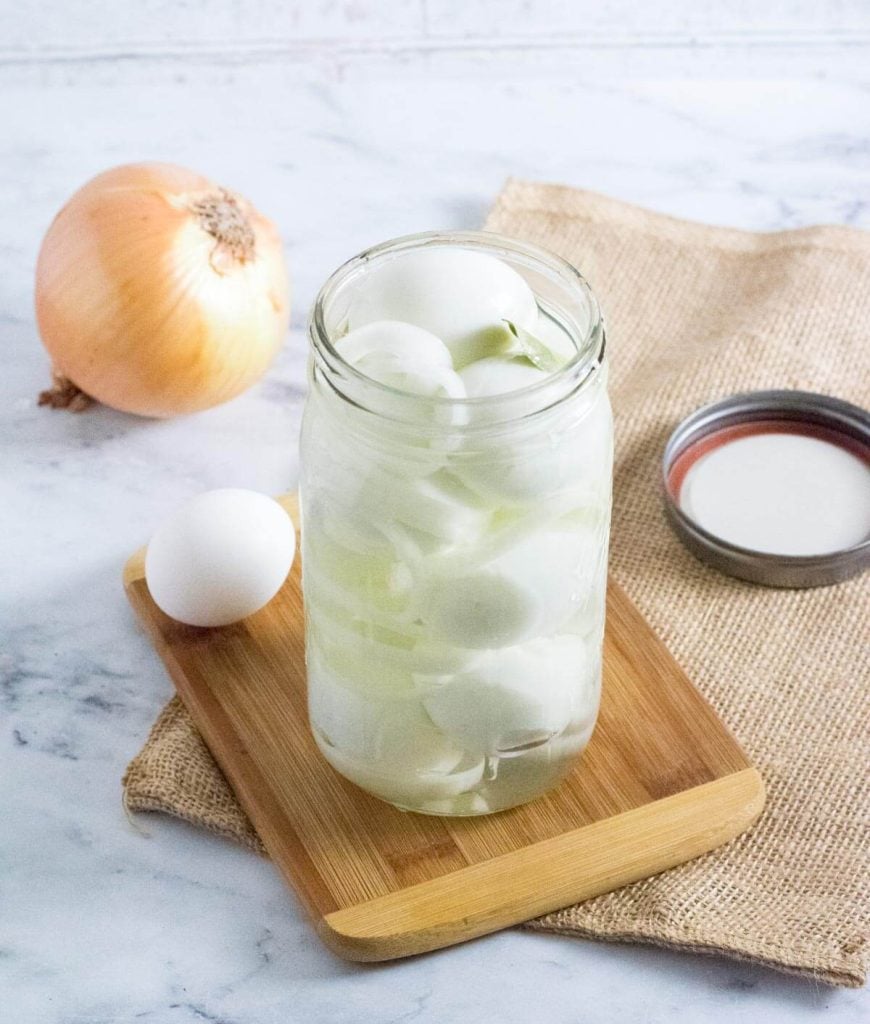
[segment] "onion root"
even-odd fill
[[[76,413],[80,413],[88,409],[94,404],[95,400],[80,389],[68,378],[54,369],[52,375],[52,386],[38,394],[38,406],[47,406],[53,409],[64,409]]]

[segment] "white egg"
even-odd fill
[[[439,398],[462,399],[466,397],[464,388],[458,375],[450,368],[426,366],[425,364],[408,366],[392,358],[369,357],[360,361],[357,365],[360,370],[373,379],[394,389],[427,398]],[[444,423],[455,422],[455,416],[440,417]],[[381,405],[381,411],[389,411],[389,402],[386,409]]]
[[[465,367],[459,374],[469,398],[487,397],[509,393],[539,383],[549,375],[524,360],[490,357],[478,360]],[[533,411],[535,403],[531,401],[529,411]]]
[[[457,745],[473,755],[492,755],[520,750],[526,746],[544,743],[567,728],[589,682],[590,663],[585,643],[576,636],[556,636],[533,640],[521,645],[486,652],[469,670],[454,675],[425,699],[424,703],[431,720]]]
[[[429,332],[411,324],[387,320],[378,320],[353,330],[337,342],[337,349],[351,365],[373,380],[396,390],[419,396],[424,399],[462,399],[466,397],[463,383],[453,368],[450,352],[441,340]],[[377,410],[381,415],[401,420],[411,415],[412,422],[424,424],[433,422],[448,426],[463,422],[464,412],[454,407],[442,408],[433,403],[420,403],[412,408],[398,396],[382,394],[377,397]],[[400,443],[409,444],[413,441],[405,436]]]
[[[201,494],[184,505],[159,528],[148,544],[145,562],[145,577],[152,599],[167,615],[189,625],[207,627],[227,625],[253,614],[274,597],[286,579],[293,562],[296,541],[293,523],[280,504],[265,495],[242,489],[218,489]]]
[[[420,577],[420,618],[433,635],[462,647],[477,649],[505,647],[533,637],[558,631],[588,600],[602,555],[599,531],[592,525],[573,523],[539,530],[530,534],[487,563],[463,572],[438,573],[427,579]]]
[[[518,504],[541,501],[572,490],[589,494],[598,494],[602,503],[607,503],[610,488],[613,436],[611,407],[603,391],[590,401],[587,408],[578,410],[576,418],[544,413],[538,425],[528,423],[513,444],[480,442],[470,437],[465,451],[456,461],[455,472],[469,488],[488,500]],[[473,416],[486,417],[486,410],[475,410]]]
[[[565,730],[548,742],[525,753],[523,761],[544,764],[555,765],[578,756],[586,748],[596,727],[600,702],[600,668],[596,665],[591,667],[587,679],[587,684],[581,687],[577,706],[570,722]]]
[[[348,757],[361,759],[380,767],[407,771],[415,768],[448,772],[462,760],[463,752],[435,727],[417,700],[386,700],[367,697],[329,670],[316,654],[310,654],[307,659],[309,711],[312,723],[330,745],[339,749]]]
[[[452,368],[450,352],[440,338],[428,331],[409,323],[383,319],[355,328],[336,342],[336,347],[344,359],[352,365],[358,366],[362,360],[371,359],[375,365],[378,358],[392,359],[410,368],[416,366],[420,368],[436,366]]]
[[[507,319],[528,330],[534,330],[538,315],[535,297],[527,282],[512,268],[491,255],[455,247],[437,247],[400,255],[372,269],[365,276],[351,302],[348,319],[352,330],[377,320],[398,320],[423,328],[440,338],[452,353],[454,367],[460,368],[473,359],[480,345],[480,334]]]

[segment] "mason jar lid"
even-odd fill
[[[669,520],[680,539],[699,559],[732,576],[769,586],[799,588],[829,585],[853,577],[870,566],[870,413],[843,400],[804,391],[774,390],[739,394],[697,410],[680,423],[668,440],[663,459],[665,504]]]

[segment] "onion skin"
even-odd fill
[[[57,371],[92,398],[119,410],[151,417],[165,417],[198,411],[229,400],[248,388],[264,373],[283,342],[289,319],[289,287],[280,238],[273,224],[245,201],[190,170],[166,164],[146,163],[118,167],[97,176],[76,192],[55,218],[42,243],[37,264],[35,304],[40,335]],[[209,232],[200,209],[211,204],[236,218],[228,235]]]

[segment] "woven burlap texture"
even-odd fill
[[[866,405],[870,396],[870,234],[839,226],[760,234],[684,222],[579,190],[513,181],[506,186],[487,221],[487,228],[556,250],[587,273],[606,313],[617,439],[611,567],[614,575],[741,742],[767,783],[768,803],[760,823],[732,843],[686,865],[532,922],[534,929],[613,940],[647,942],[744,958],[839,985],[858,986],[866,979],[870,925],[868,764],[870,651],[870,587],[867,578],[812,591],[772,590],[733,580],[704,566],[683,549],[664,521],[660,490],[660,459],[666,439],[678,421],[700,405],[740,391],[773,388],[811,389]],[[259,849],[259,841],[177,698],[168,705],[124,778],[125,802],[131,810],[163,810]]]

